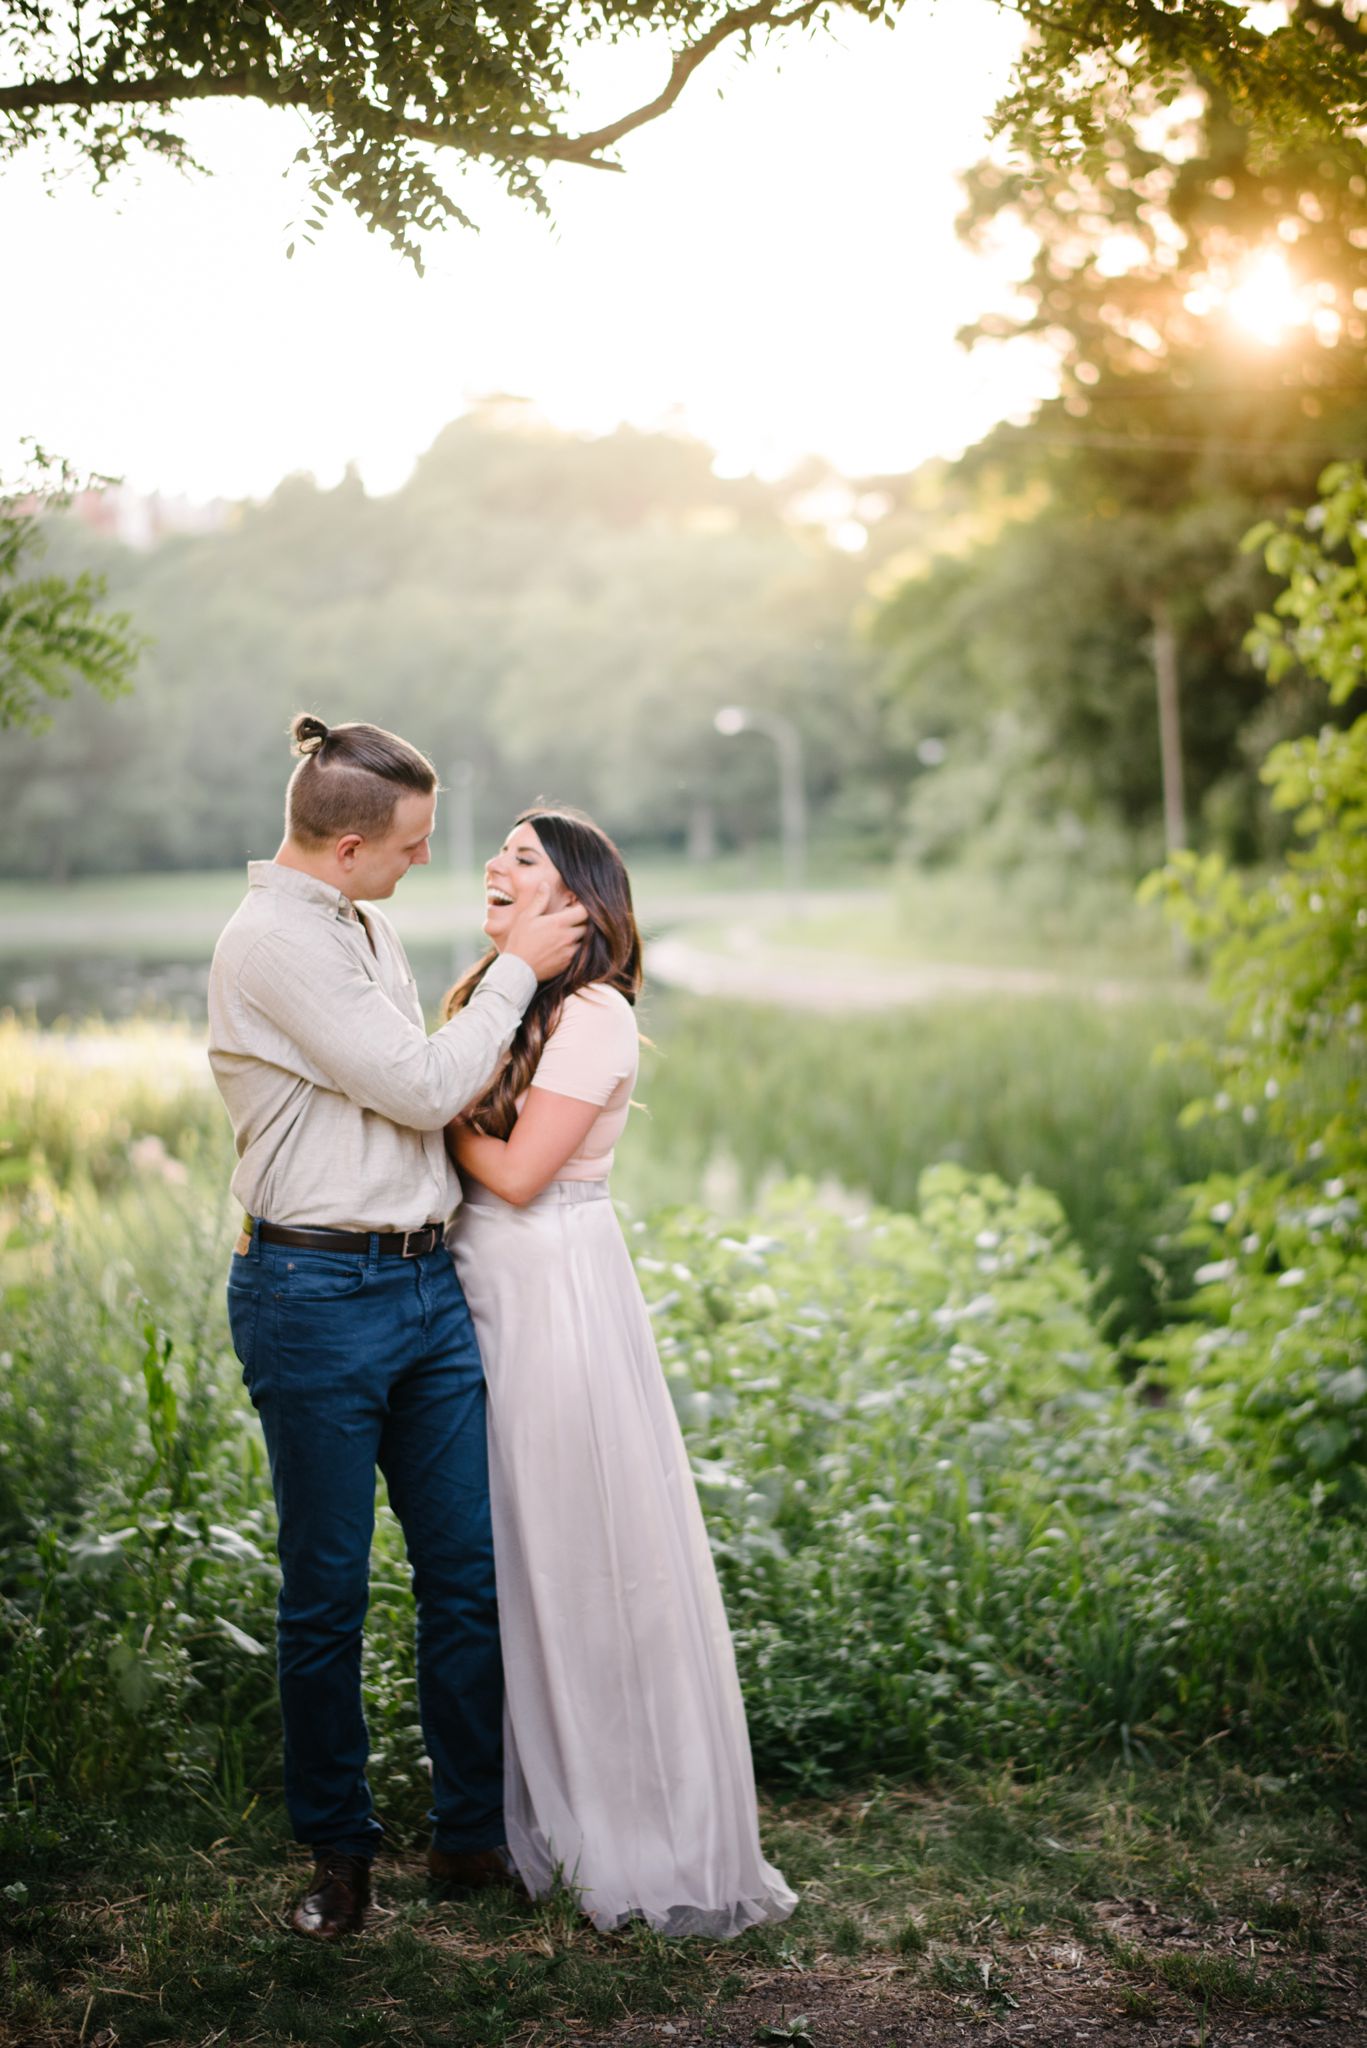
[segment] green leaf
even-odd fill
[[[219,1614],[216,1618],[217,1625],[222,1632],[235,1646],[249,1655],[258,1657],[269,1654],[265,1646],[226,1617]]]

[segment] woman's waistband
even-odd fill
[[[610,1199],[610,1185],[606,1178],[589,1180],[552,1180],[527,1203],[518,1206],[529,1209]],[[502,1208],[512,1206],[480,1182],[471,1179],[463,1182],[463,1201],[470,1206]]]

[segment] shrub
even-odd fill
[[[1363,1120],[1367,1019],[1367,720],[1273,748],[1262,771],[1278,807],[1293,812],[1300,843],[1269,882],[1249,888],[1215,860],[1181,856],[1145,885],[1212,954],[1213,984],[1226,1009],[1219,1094],[1190,1108],[1189,1118],[1236,1114],[1248,1124],[1265,1122],[1290,1155],[1290,1170],[1207,1180],[1192,1190],[1188,1240],[1206,1253],[1187,1317],[1143,1345],[1157,1382],[1175,1390],[1214,1427],[1254,1444],[1257,1460],[1274,1479],[1299,1474],[1346,1509],[1367,1503],[1367,1299],[1367,1127]],[[1259,619],[1249,639],[1274,682],[1298,664],[1327,684],[1334,705],[1347,705],[1367,675],[1367,475],[1360,465],[1338,464],[1324,472],[1321,502],[1279,531],[1268,524],[1248,537],[1288,581],[1274,612]]]
[[[759,1769],[769,1778],[814,1787],[875,1768],[926,1773],[992,1762],[1045,1771],[1097,1750],[1190,1750],[1219,1736],[1252,1764],[1322,1769],[1351,1755],[1367,1690],[1367,1540],[1355,1523],[1326,1523],[1288,1486],[1246,1486],[1239,1462],[1202,1418],[1153,1410],[1123,1388],[1091,1314],[1089,1280],[1052,1196],[946,1166],[924,1176],[916,1214],[839,1215],[794,1186],[740,1227],[682,1210],[629,1229],[709,1523],[731,1618]],[[0,1462],[16,1475],[0,1562],[0,1717],[9,1777],[21,1798],[192,1796],[243,1804],[279,1776],[272,1667],[273,1521],[264,1452],[222,1324],[220,1203],[195,1183],[151,1199],[137,1186],[96,1203],[70,1196],[52,1224],[51,1278],[8,1309]],[[407,1570],[395,1521],[384,1509],[377,1529],[366,1668],[376,1781],[400,1833],[424,1805]]]

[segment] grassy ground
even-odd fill
[[[947,1794],[877,1784],[842,1800],[768,1808],[765,1845],[802,1895],[793,1920],[726,1945],[664,1941],[645,1929],[598,1936],[563,1898],[535,1908],[495,1898],[443,1899],[428,1888],[412,1844],[377,1866],[377,1904],[365,1938],[327,1949],[291,1936],[281,1922],[304,1866],[275,1848],[258,1806],[237,1824],[212,1816],[101,1820],[92,1813],[8,1833],[1,1898],[10,1948],[0,1995],[0,2039],[29,2048],[150,2044],[448,2044],[453,2048],[573,2041],[690,2044],[807,2041],[815,2048],[877,2040],[933,2047],[963,2039],[1049,2043],[1361,2043],[1367,1978],[1367,1898],[1361,1874],[1362,1809],[1341,1795],[1208,1770],[1171,1775],[1127,1772],[1025,1787],[1003,1777]]]

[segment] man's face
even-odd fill
[[[408,791],[398,799],[388,832],[382,837],[357,841],[349,866],[348,894],[354,899],[376,901],[387,899],[411,866],[430,863],[430,839],[435,822],[436,793],[426,795]]]

